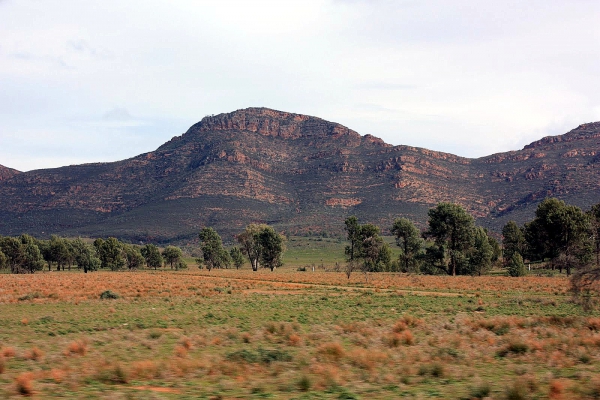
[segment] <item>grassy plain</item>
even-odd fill
[[[323,399],[446,398],[453,399],[600,398],[600,319],[597,314],[586,314],[569,300],[567,280],[563,277],[442,277],[383,274],[354,274],[349,281],[342,272],[297,272],[295,266],[271,271],[227,270],[142,271],[136,272],[55,272],[30,275],[0,275],[0,398],[15,398],[32,393],[35,399],[55,397],[129,399],[198,398],[214,399],[243,398]],[[117,299],[100,299],[100,294],[108,290],[119,295]]]

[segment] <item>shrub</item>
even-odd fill
[[[471,399],[480,399],[487,398],[489,395],[491,391],[489,384],[485,383],[484,384],[471,388],[469,395],[470,400]]]
[[[269,364],[275,361],[282,361],[287,362],[292,360],[292,356],[286,351],[278,349],[265,349],[259,348],[258,351],[260,357],[260,361],[265,364]]]
[[[228,354],[226,355],[226,359],[232,361],[242,361],[250,363],[257,363],[259,359],[258,355],[256,353],[246,349],[242,349]]]
[[[310,378],[308,376],[304,375],[299,379],[297,386],[298,385],[298,390],[302,391],[306,392],[306,391],[310,390],[311,384]]]
[[[24,301],[40,298],[43,296],[38,292],[32,292],[34,293],[29,293],[18,298],[19,301]]]
[[[523,381],[519,380],[513,384],[513,386],[508,388],[506,392],[506,400],[524,400],[528,398],[528,392],[526,384]]]
[[[100,299],[117,299],[121,297],[116,293],[109,290],[106,290],[100,294]]]
[[[521,354],[525,354],[529,349],[528,345],[522,342],[516,341],[511,341],[506,347],[498,351],[498,356],[503,357],[511,353],[519,355]]]
[[[443,377],[445,373],[444,369],[442,365],[438,363],[434,363],[430,365],[421,365],[419,368],[418,374],[421,376],[425,376],[430,375],[428,376],[439,378]]]
[[[149,332],[148,337],[150,339],[157,339],[161,337],[162,335],[161,331],[153,330]]]
[[[232,361],[242,361],[250,363],[257,363],[259,362],[267,365],[274,361],[288,362],[292,360],[292,356],[286,351],[278,349],[264,349],[260,348],[255,352],[245,349],[244,349],[233,352],[226,355],[226,359]]]
[[[99,381],[106,383],[119,384],[127,384],[128,380],[127,374],[123,367],[119,364],[113,366],[105,369],[100,372],[97,377]]]

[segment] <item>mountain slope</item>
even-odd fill
[[[0,165],[0,181],[2,181],[10,178],[20,173],[20,171],[6,167],[2,165]]]
[[[600,171],[597,167],[600,156],[600,123],[585,124],[564,135],[541,139],[520,150],[474,159],[409,146],[392,146],[370,135],[363,136],[341,125],[313,117],[260,108],[251,108],[206,118],[152,152],[118,162],[89,164],[15,174],[0,182],[0,235],[22,233],[104,236],[113,235],[134,240],[172,241],[194,237],[203,225],[215,226],[228,239],[250,222],[268,222],[290,233],[307,230],[341,232],[345,216],[352,214],[387,227],[395,217],[406,216],[423,225],[429,208],[441,201],[458,202],[479,218],[482,224],[496,230],[510,218],[521,221],[531,216],[536,204],[548,194],[587,208],[600,200]]]

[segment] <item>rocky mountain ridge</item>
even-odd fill
[[[88,164],[20,173],[0,170],[0,234],[18,234],[24,232],[40,235],[55,233],[66,235],[99,236],[113,235],[136,241],[184,241],[194,237],[202,226],[214,226],[228,239],[250,222],[268,222],[289,233],[313,231],[342,232],[344,219],[348,214],[387,227],[395,217],[406,216],[424,227],[428,209],[443,200],[461,203],[485,226],[498,231],[509,218],[521,222],[531,217],[537,203],[547,196],[555,196],[585,208],[600,201],[600,122],[584,124],[563,135],[542,138],[522,149],[474,159],[408,146],[392,146],[371,135],[363,136],[344,126],[315,117],[260,108],[250,108],[229,113],[206,117],[182,135],[175,137],[154,151],[118,162]]]

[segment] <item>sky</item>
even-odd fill
[[[153,150],[206,116],[249,107],[266,107],[289,112],[312,115],[347,126],[361,134],[372,134],[394,145],[405,144],[474,158],[519,148],[544,136],[562,134],[586,122],[600,121],[600,0],[487,1],[473,0],[375,0],[197,1],[113,0],[91,1],[67,0],[0,0],[0,164],[23,171],[83,163],[120,160]]]

